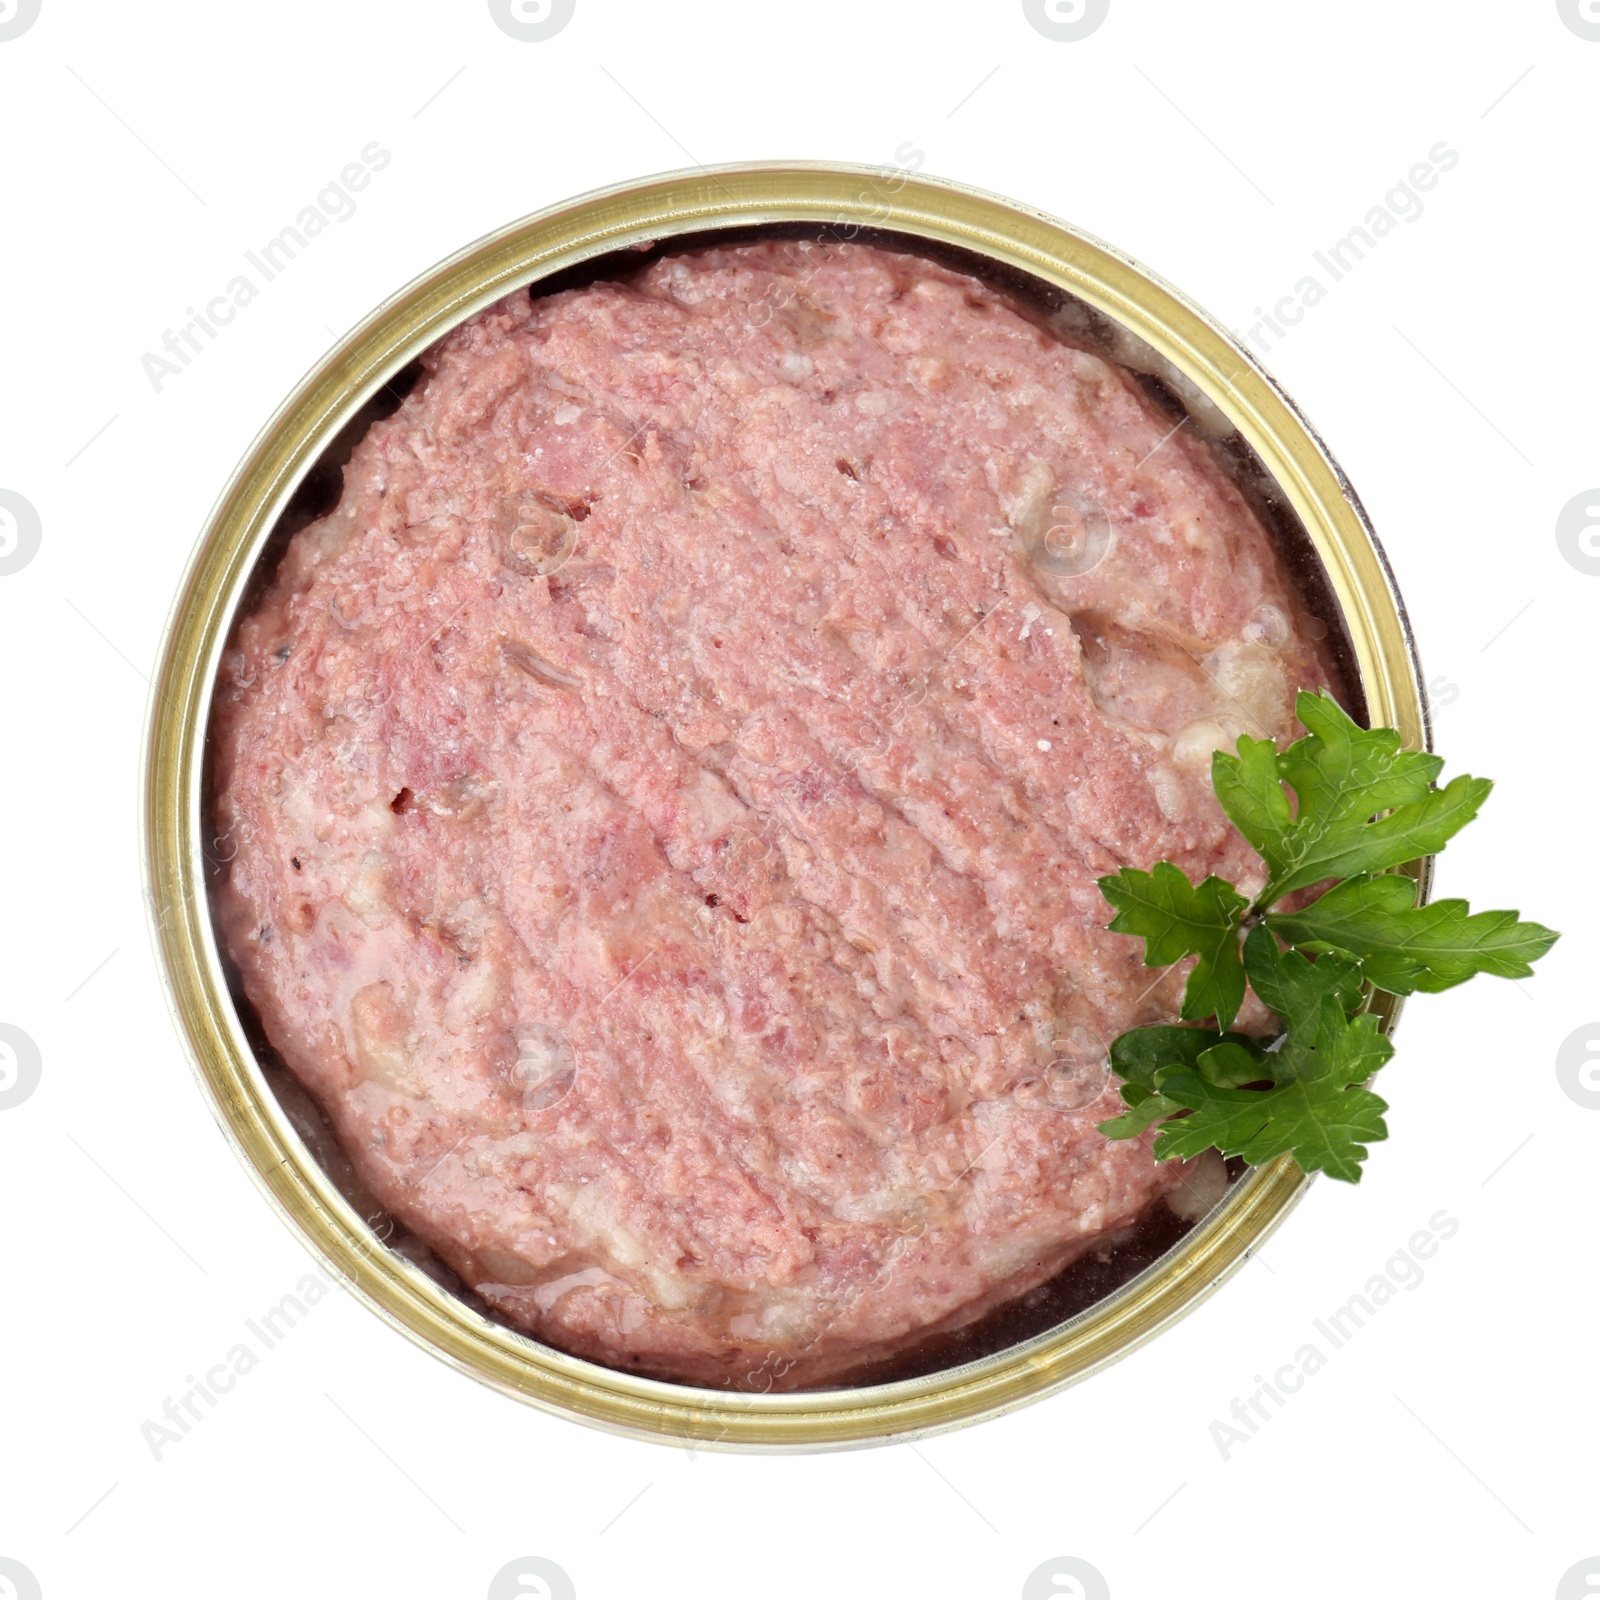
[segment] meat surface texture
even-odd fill
[[[1141,942],[1109,933],[1097,876],[1162,859],[1259,887],[1261,868],[1210,795],[1210,754],[1239,734],[1291,735],[1293,690],[1332,682],[1330,665],[1266,532],[1205,443],[1118,369],[979,282],[920,258],[872,248],[772,241],[654,259],[633,276],[536,299],[519,292],[458,328],[426,357],[424,381],[353,452],[337,509],[299,534],[224,657],[213,719],[218,830],[233,856],[217,902],[224,939],[273,1046],[324,1109],[370,1190],[505,1317],[565,1351],[648,1375],[745,1390],[815,1385],[1027,1292],[1134,1220],[1185,1174],[1094,1126],[1119,1109],[1104,1046],[1122,1028],[1175,1017],[1182,973],[1143,969]]]

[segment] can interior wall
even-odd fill
[[[374,418],[396,407],[416,357],[457,324],[515,289],[569,287],[612,269],[623,251],[772,233],[915,249],[994,282],[1044,317],[1069,317],[1074,337],[1138,372],[1167,409],[1195,418],[1275,537],[1312,611],[1328,619],[1353,708],[1425,745],[1426,716],[1409,628],[1383,554],[1350,487],[1317,437],[1270,378],[1206,315],[1126,257],[1059,222],[972,189],[863,168],[778,164],[669,175],[582,198],[525,220],[466,249],[384,304],[311,373],[259,436],[216,508],[176,603],[153,696],[147,748],[146,873],[170,997],[203,1085],[248,1170],[307,1245],[373,1310],[444,1360],[519,1399],[617,1432],[726,1449],[826,1449],[920,1436],[1006,1411],[1080,1379],[1143,1343],[1214,1290],[1280,1222],[1308,1182],[1288,1158],[1242,1173],[1209,1216],[1158,1250],[1130,1251],[1090,1305],[1061,1299],[1053,1325],[1036,1330],[996,1320],[987,1340],[969,1340],[851,1387],[777,1394],[732,1394],[646,1379],[573,1358],[517,1332],[447,1282],[353,1194],[318,1111],[273,1060],[233,984],[209,915],[209,885],[220,864],[205,805],[210,692],[231,627],[288,537],[325,509],[344,458]]]

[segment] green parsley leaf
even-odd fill
[[[1342,1010],[1353,1011],[1361,1005],[1361,970],[1354,962],[1329,955],[1314,961],[1281,949],[1269,928],[1259,923],[1245,939],[1244,962],[1253,991],[1283,1022],[1292,1040],[1315,1037],[1324,1000],[1330,996],[1338,1001]]]
[[[1099,1124],[1099,1131],[1111,1138],[1132,1138],[1154,1123],[1185,1109],[1179,1102],[1168,1099],[1155,1089],[1156,1075],[1176,1070],[1200,1070],[1207,1080],[1229,1086],[1235,1083],[1254,1082],[1270,1076],[1259,1065],[1264,1054],[1261,1041],[1246,1035],[1178,1025],[1160,1025],[1124,1031],[1112,1044],[1109,1062],[1124,1081],[1119,1092],[1130,1110],[1118,1118]],[[1225,1050],[1236,1050],[1245,1064],[1241,1067],[1238,1059],[1220,1053]]]
[[[1258,1040],[1230,1034],[1224,1041],[1201,1055],[1197,1063],[1198,1075],[1209,1084],[1221,1088],[1240,1088],[1248,1085],[1272,1081],[1271,1049]]]
[[[1335,994],[1324,995],[1314,1041],[1301,1038],[1294,1055],[1295,1075],[1264,1090],[1219,1085],[1181,1067],[1161,1075],[1156,1097],[1186,1107],[1190,1114],[1165,1122],[1153,1146],[1156,1159],[1188,1158],[1215,1146],[1224,1156],[1237,1155],[1255,1166],[1287,1152],[1307,1172],[1322,1171],[1341,1181],[1358,1182],[1367,1144],[1388,1137],[1383,1115],[1388,1105],[1363,1084],[1392,1054],[1393,1047],[1379,1031],[1377,1018],[1369,1014],[1347,1018]]]
[[[1157,1072],[1172,1066],[1195,1067],[1204,1054],[1222,1044],[1231,1044],[1260,1053],[1264,1042],[1243,1033],[1221,1033],[1209,1029],[1178,1025],[1155,1025],[1125,1031],[1112,1042],[1109,1059],[1111,1067],[1127,1083],[1153,1088]]]
[[[1223,809],[1268,865],[1269,881],[1256,903],[1268,907],[1289,892],[1324,880],[1378,872],[1437,851],[1477,814],[1492,785],[1486,780],[1461,775],[1439,790],[1432,786],[1443,764],[1434,754],[1402,750],[1399,732],[1389,728],[1363,730],[1325,692],[1298,694],[1295,711],[1309,733],[1279,755],[1271,742],[1240,736],[1237,756],[1218,751],[1213,759],[1213,785]],[[1291,817],[1285,783],[1292,787],[1297,804]]]
[[[1515,911],[1491,911],[1471,915],[1467,901],[1451,898],[1416,907],[1417,884],[1407,876],[1390,875],[1357,877],[1331,888],[1301,912],[1269,915],[1266,921],[1284,941],[1314,952],[1333,952],[1360,962],[1362,976],[1376,987],[1397,994],[1444,991],[1481,972],[1511,978],[1531,976],[1531,962],[1543,956],[1560,936],[1537,923],[1520,921]]]
[[[1127,867],[1099,883],[1117,914],[1110,928],[1146,939],[1146,966],[1197,956],[1180,1011],[1191,1022],[1214,1017],[1217,1028],[1161,1025],[1125,1031],[1110,1046],[1110,1065],[1120,1078],[1125,1114],[1099,1126],[1108,1138],[1132,1138],[1160,1124],[1152,1148],[1157,1159],[1191,1158],[1212,1147],[1256,1165],[1288,1153],[1305,1170],[1357,1182],[1369,1143],[1386,1138],[1385,1103],[1367,1084],[1394,1051],[1365,1005],[1369,986],[1398,994],[1447,989],[1481,972],[1523,978],[1559,935],[1508,910],[1473,914],[1460,899],[1417,906],[1417,883],[1388,869],[1437,851],[1477,814],[1492,785],[1464,776],[1436,788],[1442,761],[1432,754],[1403,750],[1396,729],[1363,730],[1326,694],[1299,694],[1296,711],[1308,733],[1280,753],[1271,741],[1240,737],[1235,754],[1215,753],[1212,782],[1222,808],[1267,864],[1267,883],[1254,903],[1215,875],[1196,886],[1170,861],[1143,872]],[[1247,985],[1280,1019],[1281,1031],[1269,1041],[1230,1031]],[[1284,894],[1339,879],[1303,911],[1272,911]]]
[[[1363,1000],[1359,965],[1332,954],[1313,959],[1280,946],[1265,924],[1257,924],[1244,941],[1244,963],[1252,988],[1282,1019],[1286,1031],[1270,1044],[1242,1035],[1173,1026],[1128,1031],[1113,1042],[1111,1064],[1126,1079],[1122,1093],[1131,1110],[1100,1128],[1110,1138],[1132,1137],[1157,1122],[1164,1123],[1153,1147],[1157,1159],[1188,1158],[1212,1147],[1256,1164],[1290,1152],[1305,1171],[1324,1171],[1344,1181],[1357,1182],[1366,1144],[1386,1136],[1383,1100],[1362,1086],[1393,1052],[1374,1015],[1348,1016]]]
[[[1161,861],[1149,872],[1127,867],[1098,881],[1103,895],[1117,911],[1109,930],[1143,937],[1146,942],[1145,966],[1168,966],[1191,954],[1199,957],[1186,983],[1179,1015],[1191,1021],[1214,1016],[1222,1029],[1235,1018],[1245,993],[1245,974],[1239,950],[1238,928],[1250,902],[1223,879],[1211,875],[1196,887],[1177,866]]]
[[[1186,1109],[1179,1101],[1169,1099],[1155,1091],[1136,1084],[1124,1084],[1121,1089],[1122,1099],[1131,1108],[1120,1116],[1097,1125],[1099,1132],[1109,1139],[1126,1139],[1136,1137],[1151,1126]]]

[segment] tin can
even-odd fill
[[[1246,1171],[1209,1215],[1131,1282],[1057,1327],[952,1369],[866,1387],[768,1394],[726,1393],[643,1378],[568,1356],[483,1316],[385,1244],[334,1185],[271,1091],[232,996],[208,905],[203,771],[212,692],[223,650],[263,549],[296,489],[333,439],[399,371],[456,325],[511,292],[618,251],[726,229],[777,228],[844,240],[879,231],[981,263],[1003,281],[1032,283],[1086,308],[1231,436],[1300,540],[1342,634],[1347,673],[1373,725],[1394,725],[1414,748],[1427,743],[1426,711],[1406,616],[1379,544],[1343,473],[1291,401],[1225,330],[1164,282],[1119,252],[1058,220],[1001,198],[952,184],[865,167],[776,163],[674,173],[594,193],[522,220],[460,252],[382,305],[315,368],[266,426],[222,495],[191,563],[168,628],[148,729],[145,838],[148,891],[171,1001],[203,1087],[223,1128],[260,1187],[301,1239],[373,1311],[457,1369],[534,1406],[621,1433],[685,1445],[730,1449],[819,1450],[914,1438],[1006,1412],[1084,1378],[1147,1341],[1215,1290],[1279,1224],[1309,1182],[1288,1157]]]

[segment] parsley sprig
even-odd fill
[[[1366,1085],[1394,1052],[1366,1005],[1370,989],[1398,995],[1445,990],[1482,972],[1519,979],[1559,935],[1508,910],[1472,914],[1462,899],[1417,906],[1418,883],[1393,869],[1439,850],[1477,814],[1492,788],[1490,781],[1462,775],[1439,787],[1440,757],[1404,749],[1395,729],[1362,730],[1326,692],[1299,694],[1295,710],[1308,734],[1280,752],[1272,741],[1240,736],[1236,754],[1215,753],[1212,784],[1223,810],[1264,861],[1268,881],[1253,900],[1216,875],[1196,885],[1170,861],[1146,871],[1126,867],[1098,882],[1116,913],[1109,929],[1146,940],[1145,965],[1160,968],[1194,955],[1179,1010],[1184,1023],[1132,1029],[1116,1038],[1109,1053],[1128,1111],[1099,1127],[1109,1138],[1133,1138],[1157,1123],[1156,1158],[1188,1158],[1212,1147],[1256,1165],[1287,1152],[1306,1171],[1358,1182],[1368,1144],[1386,1138],[1385,1102]],[[1268,1039],[1231,1031],[1248,988],[1279,1018],[1280,1032]],[[1276,910],[1286,896],[1337,879],[1306,907]]]

